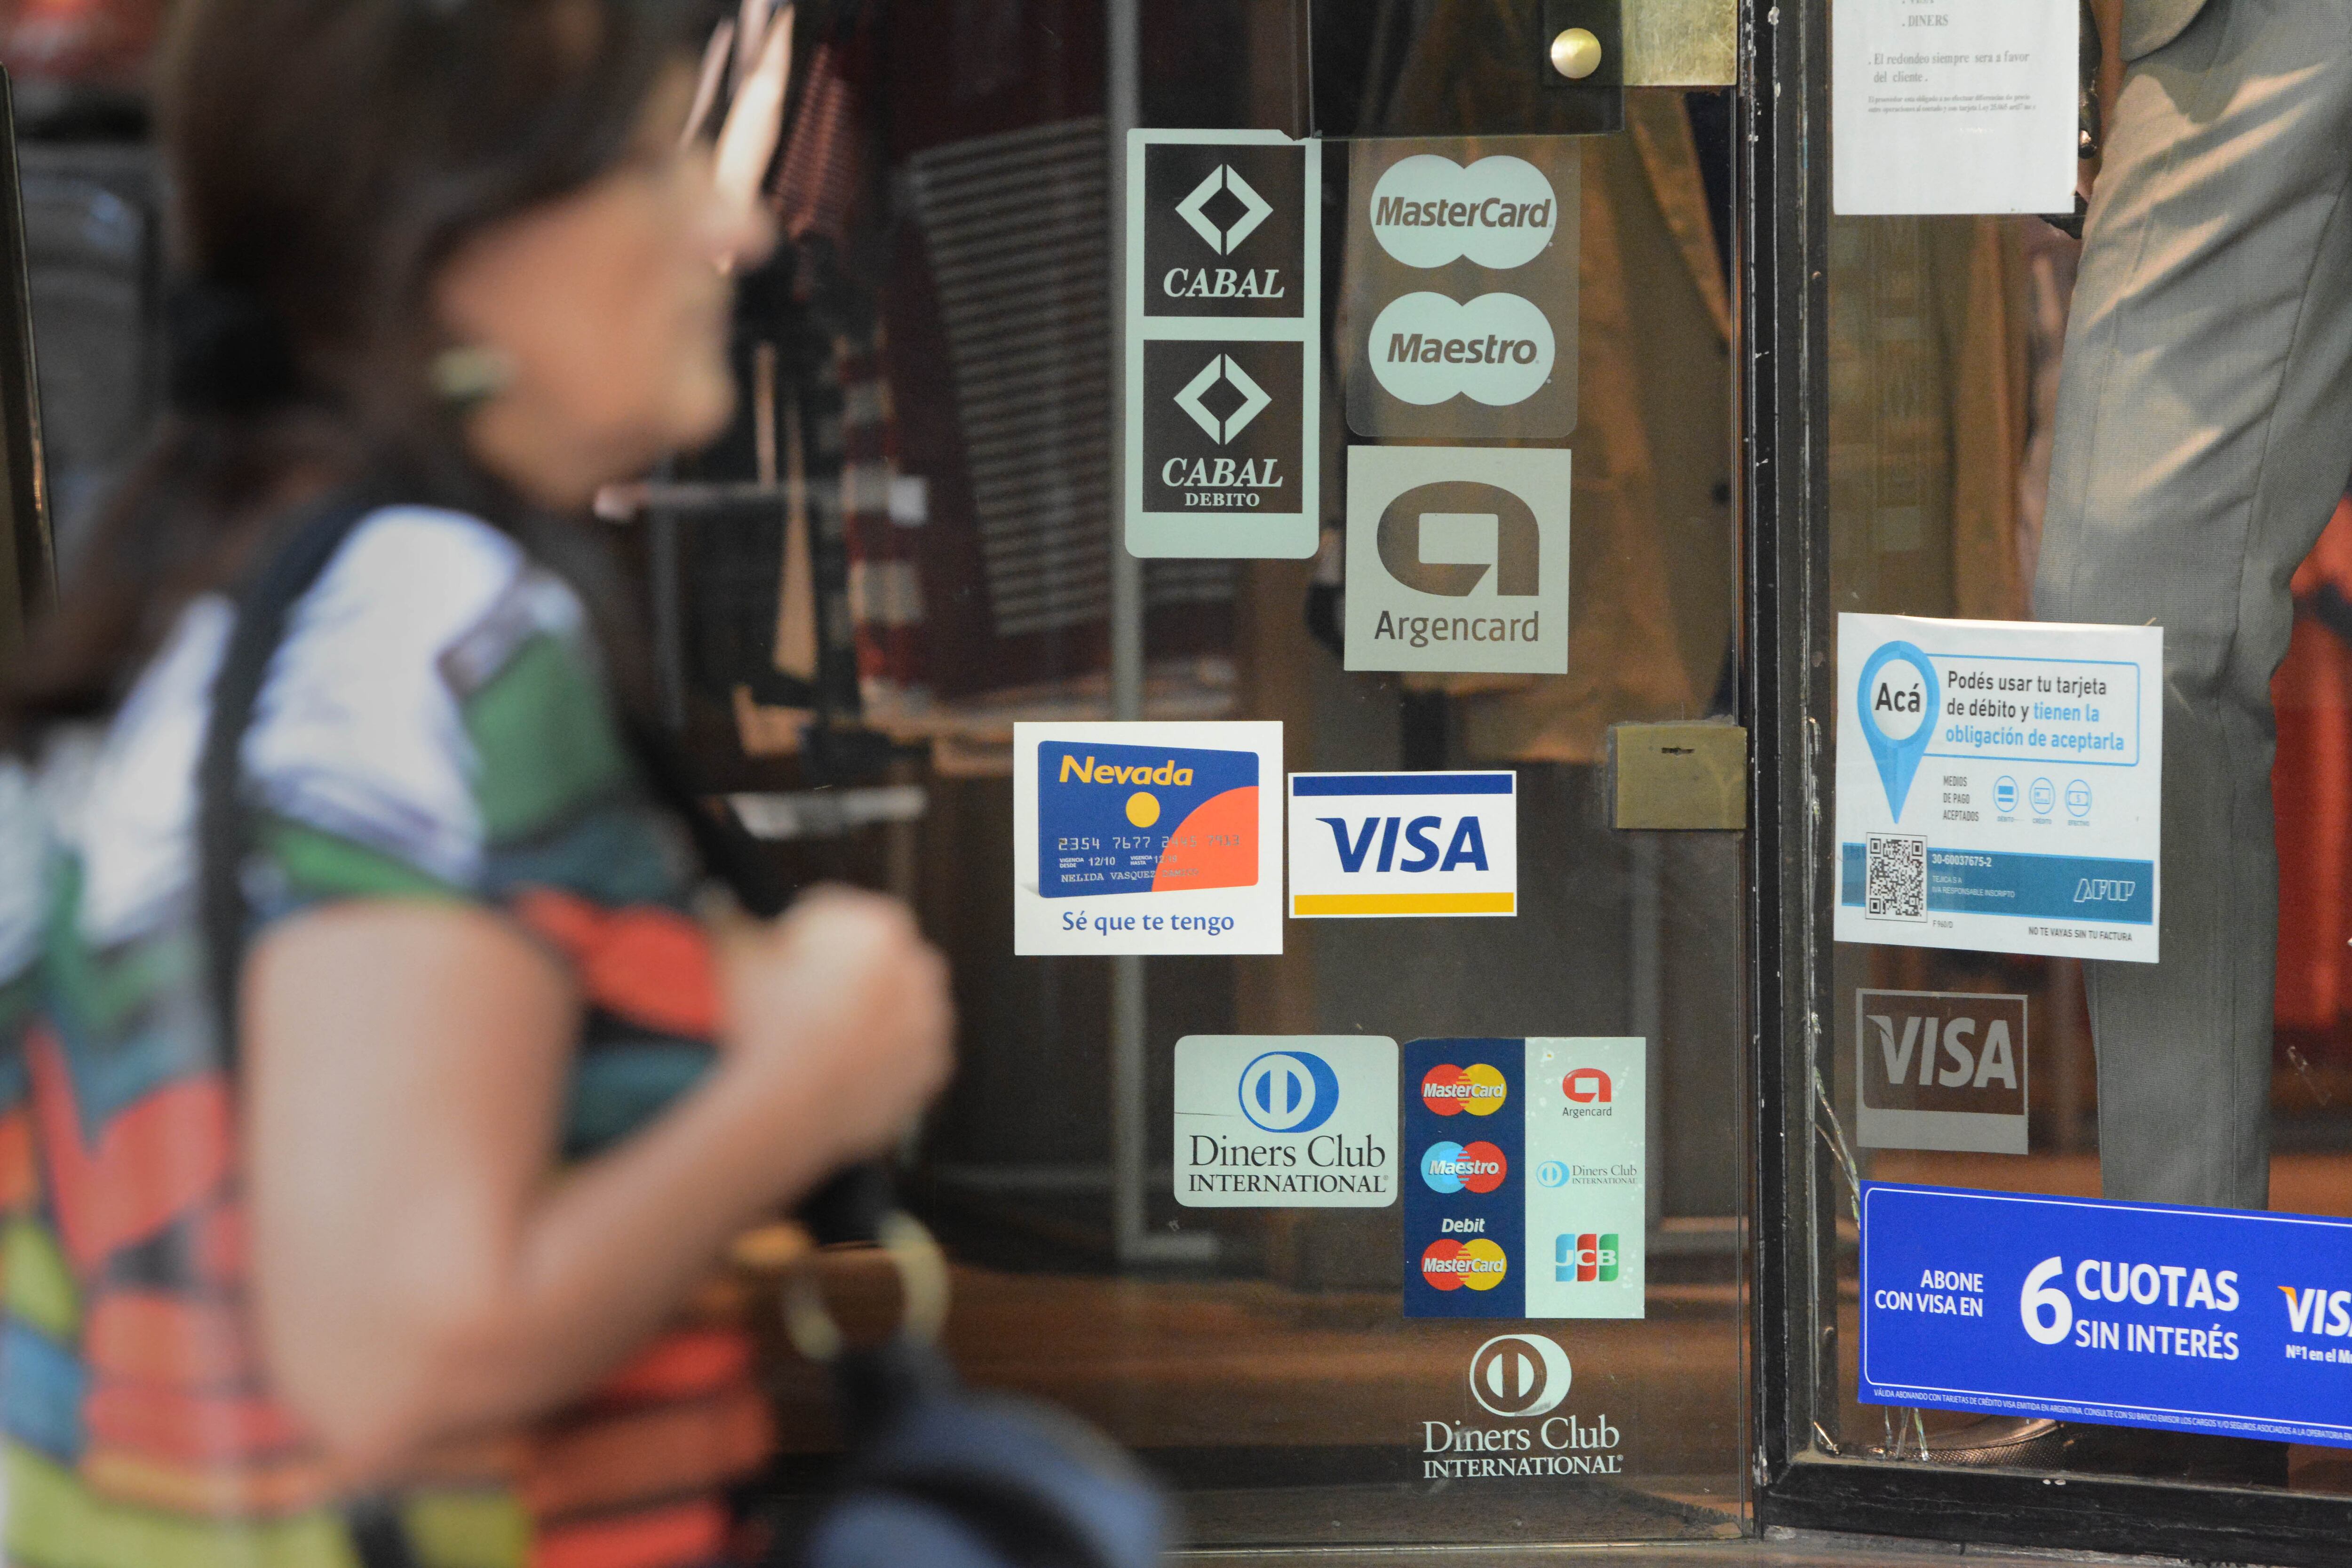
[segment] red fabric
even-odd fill
[[[0,58],[19,79],[89,83],[130,89],[139,83],[156,40],[163,7],[159,0],[0,0]]]
[[[2352,1038],[2337,1026],[2352,1010],[2352,646],[2309,614],[2297,614],[2288,655],[2273,681],[2279,746],[2273,779],[2281,871],[2280,931],[2275,1009],[2278,1025],[2303,1038],[2305,1055],[2352,1066]],[[2352,499],[2341,503],[2315,549],[2292,580],[2298,603],[2307,602],[2329,585],[2352,602]]]

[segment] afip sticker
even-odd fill
[[[1015,953],[1255,953],[1281,952],[1280,885],[1281,819],[1273,783],[1281,777],[1281,726],[1276,722],[1017,724],[1014,742]]]
[[[1507,916],[1517,913],[1516,774],[1508,771],[1489,772],[1371,773],[1297,773],[1289,777],[1290,911],[1294,918],[1341,918]]]
[[[1843,613],[1839,618],[1836,826],[1839,889],[1833,932],[1837,941],[2155,963],[2159,958],[2164,635],[2158,627],[1965,621]]]

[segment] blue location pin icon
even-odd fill
[[[1898,823],[1920,761],[1932,740],[1940,706],[1940,688],[1929,658],[1911,643],[1897,641],[1882,646],[1864,662],[1857,695],[1861,729],[1877,764],[1895,820]]]

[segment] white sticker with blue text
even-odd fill
[[[1295,918],[1494,917],[1517,914],[1516,774],[1510,771],[1376,773],[1293,773],[1289,780],[1290,913]]]
[[[2155,963],[2158,955],[2163,670],[2161,628],[1948,620],[1847,613],[1839,617],[1836,940],[1849,942]]]
[[[1174,1060],[1173,1179],[1176,1201],[1190,1207],[1387,1207],[1398,1200],[1399,1049],[1391,1037],[1343,1036],[1190,1036],[1177,1041]]]

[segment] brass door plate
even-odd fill
[[[1729,86],[1738,82],[1738,6],[1735,0],[1626,0],[1623,16],[1624,82],[1628,86]]]
[[[1609,731],[1612,827],[1622,830],[1743,830],[1747,827],[1748,732],[1742,727],[1716,721],[1616,724]]]

